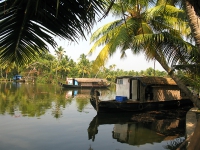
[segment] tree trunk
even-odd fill
[[[200,108],[200,101],[197,95],[194,95],[182,81],[175,75],[173,70],[169,67],[164,58],[161,57],[163,56],[156,55],[155,58],[161,65],[170,76],[176,83],[181,90],[187,95],[194,104],[196,107]]]
[[[186,12],[187,14],[190,27],[195,40],[195,42],[200,52],[200,23],[199,25],[200,21],[200,20],[198,16],[197,16],[193,6],[191,4],[192,1],[197,1],[195,0],[185,0]]]
[[[172,72],[169,74],[171,77],[176,83],[179,87],[190,99],[194,104],[196,107],[200,108],[200,101],[197,95],[198,94],[193,94],[181,80]]]
[[[200,20],[198,16],[197,16],[193,6],[192,7],[191,2],[195,1],[197,0],[186,0],[182,2],[185,2],[186,10],[186,11],[188,18],[189,23],[192,33],[193,34],[196,45],[198,47],[199,53],[200,51],[200,25],[199,27]],[[197,96],[190,93],[185,93],[190,95],[187,95],[191,97],[191,99],[198,108],[200,108],[199,103],[198,97]],[[176,78],[175,80],[177,80],[179,82]],[[183,91],[186,92],[188,91]]]
[[[200,129],[199,131],[200,125],[200,120],[198,120],[195,130],[194,129],[194,134],[192,135],[190,140],[189,140],[190,142],[189,147],[188,145],[187,150],[199,150],[200,148],[199,140],[200,134]]]

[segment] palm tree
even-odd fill
[[[91,70],[90,68],[91,64],[88,59],[87,59],[85,54],[81,54],[79,58],[78,66],[79,66],[80,71],[78,71],[82,73],[82,77],[86,76],[84,75],[87,74],[88,76]]]
[[[62,46],[61,46],[56,49],[58,50],[55,50],[55,52],[57,56],[58,61],[61,61],[63,58],[65,52],[66,54],[66,52]]]
[[[36,52],[41,54],[41,51],[46,52],[48,51],[47,43],[55,48],[57,45],[53,37],[53,36],[57,36],[64,39],[77,42],[80,36],[86,37],[84,31],[86,31],[86,33],[90,32],[96,19],[98,15],[102,13],[105,5],[104,0],[51,0],[39,0],[35,1],[31,0],[1,0],[0,3],[0,47],[1,49],[0,54],[0,58],[3,62],[6,61],[16,62],[21,64],[27,62],[27,60],[34,58]]]
[[[118,49],[120,49],[122,54],[121,57],[125,57],[125,51],[130,48],[134,54],[139,53],[142,51],[145,53],[147,60],[156,59],[166,71],[175,81],[178,85],[191,99],[200,109],[200,105],[196,96],[192,94],[182,81],[178,78],[174,72],[173,66],[178,63],[182,64],[186,64],[190,63],[190,55],[187,50],[194,52],[196,51],[196,47],[189,42],[185,41],[183,37],[189,37],[190,33],[190,29],[186,21],[185,23],[186,18],[183,10],[177,9],[172,2],[172,4],[166,1],[163,6],[163,1],[158,1],[156,6],[148,10],[145,3],[138,3],[138,1],[123,1],[118,1],[113,5],[112,12],[117,15],[122,12],[124,17],[122,19],[109,23],[101,28],[94,32],[90,40],[95,43],[91,49],[89,53],[93,53],[97,46],[104,44],[105,45],[97,57],[95,61],[98,66],[102,66],[105,65],[105,61]]]
[[[60,48],[59,46],[57,50],[55,50],[56,56],[57,54],[57,58],[56,65],[57,63],[56,68],[56,75],[58,78],[58,70],[61,70],[62,66],[60,65],[63,58],[64,54],[66,51],[64,49],[64,47],[63,49],[60,45]]]

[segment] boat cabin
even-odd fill
[[[69,85],[76,85],[84,87],[90,87],[95,86],[93,87],[99,86],[103,86],[107,85],[107,81],[106,79],[94,78],[68,78],[67,81]]]
[[[22,76],[20,75],[15,75],[13,78],[13,80],[21,80],[22,78]]]
[[[143,102],[150,101],[160,101],[177,100],[184,99],[182,98],[187,98],[186,96],[180,89],[172,78],[156,77],[140,77],[126,76],[116,77],[116,96],[126,97],[126,99]]]

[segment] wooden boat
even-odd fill
[[[13,77],[13,81],[18,82],[25,82],[25,79],[20,75],[16,75]]]
[[[148,111],[153,110],[172,109],[179,108],[185,106],[192,106],[193,104],[189,98],[184,94],[176,84],[173,79],[169,78],[157,77],[137,77],[127,76],[123,76],[121,77],[117,77],[116,80],[116,97],[110,100],[100,100],[99,98],[96,94],[92,95],[91,96],[90,101],[92,105],[96,110],[98,113],[107,112],[129,112]]]
[[[66,83],[63,83],[59,82],[60,85],[65,88],[106,88],[110,86],[111,85],[107,83],[109,82],[105,79],[93,78],[68,78],[66,81]]]

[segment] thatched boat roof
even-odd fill
[[[157,77],[141,77],[143,78],[139,78],[139,79],[143,84],[150,85],[177,85],[173,79],[171,78]]]
[[[96,78],[71,78],[69,79],[74,79],[78,81],[79,83],[84,82],[92,83],[96,82],[100,83],[98,82],[102,82],[106,83],[108,81],[106,79]]]
[[[132,79],[136,79],[141,81],[143,83],[141,84],[148,85],[177,85],[175,81],[171,78],[159,77],[153,77],[145,76],[141,77],[125,76],[120,76],[122,77],[117,77],[117,79],[127,78]]]

